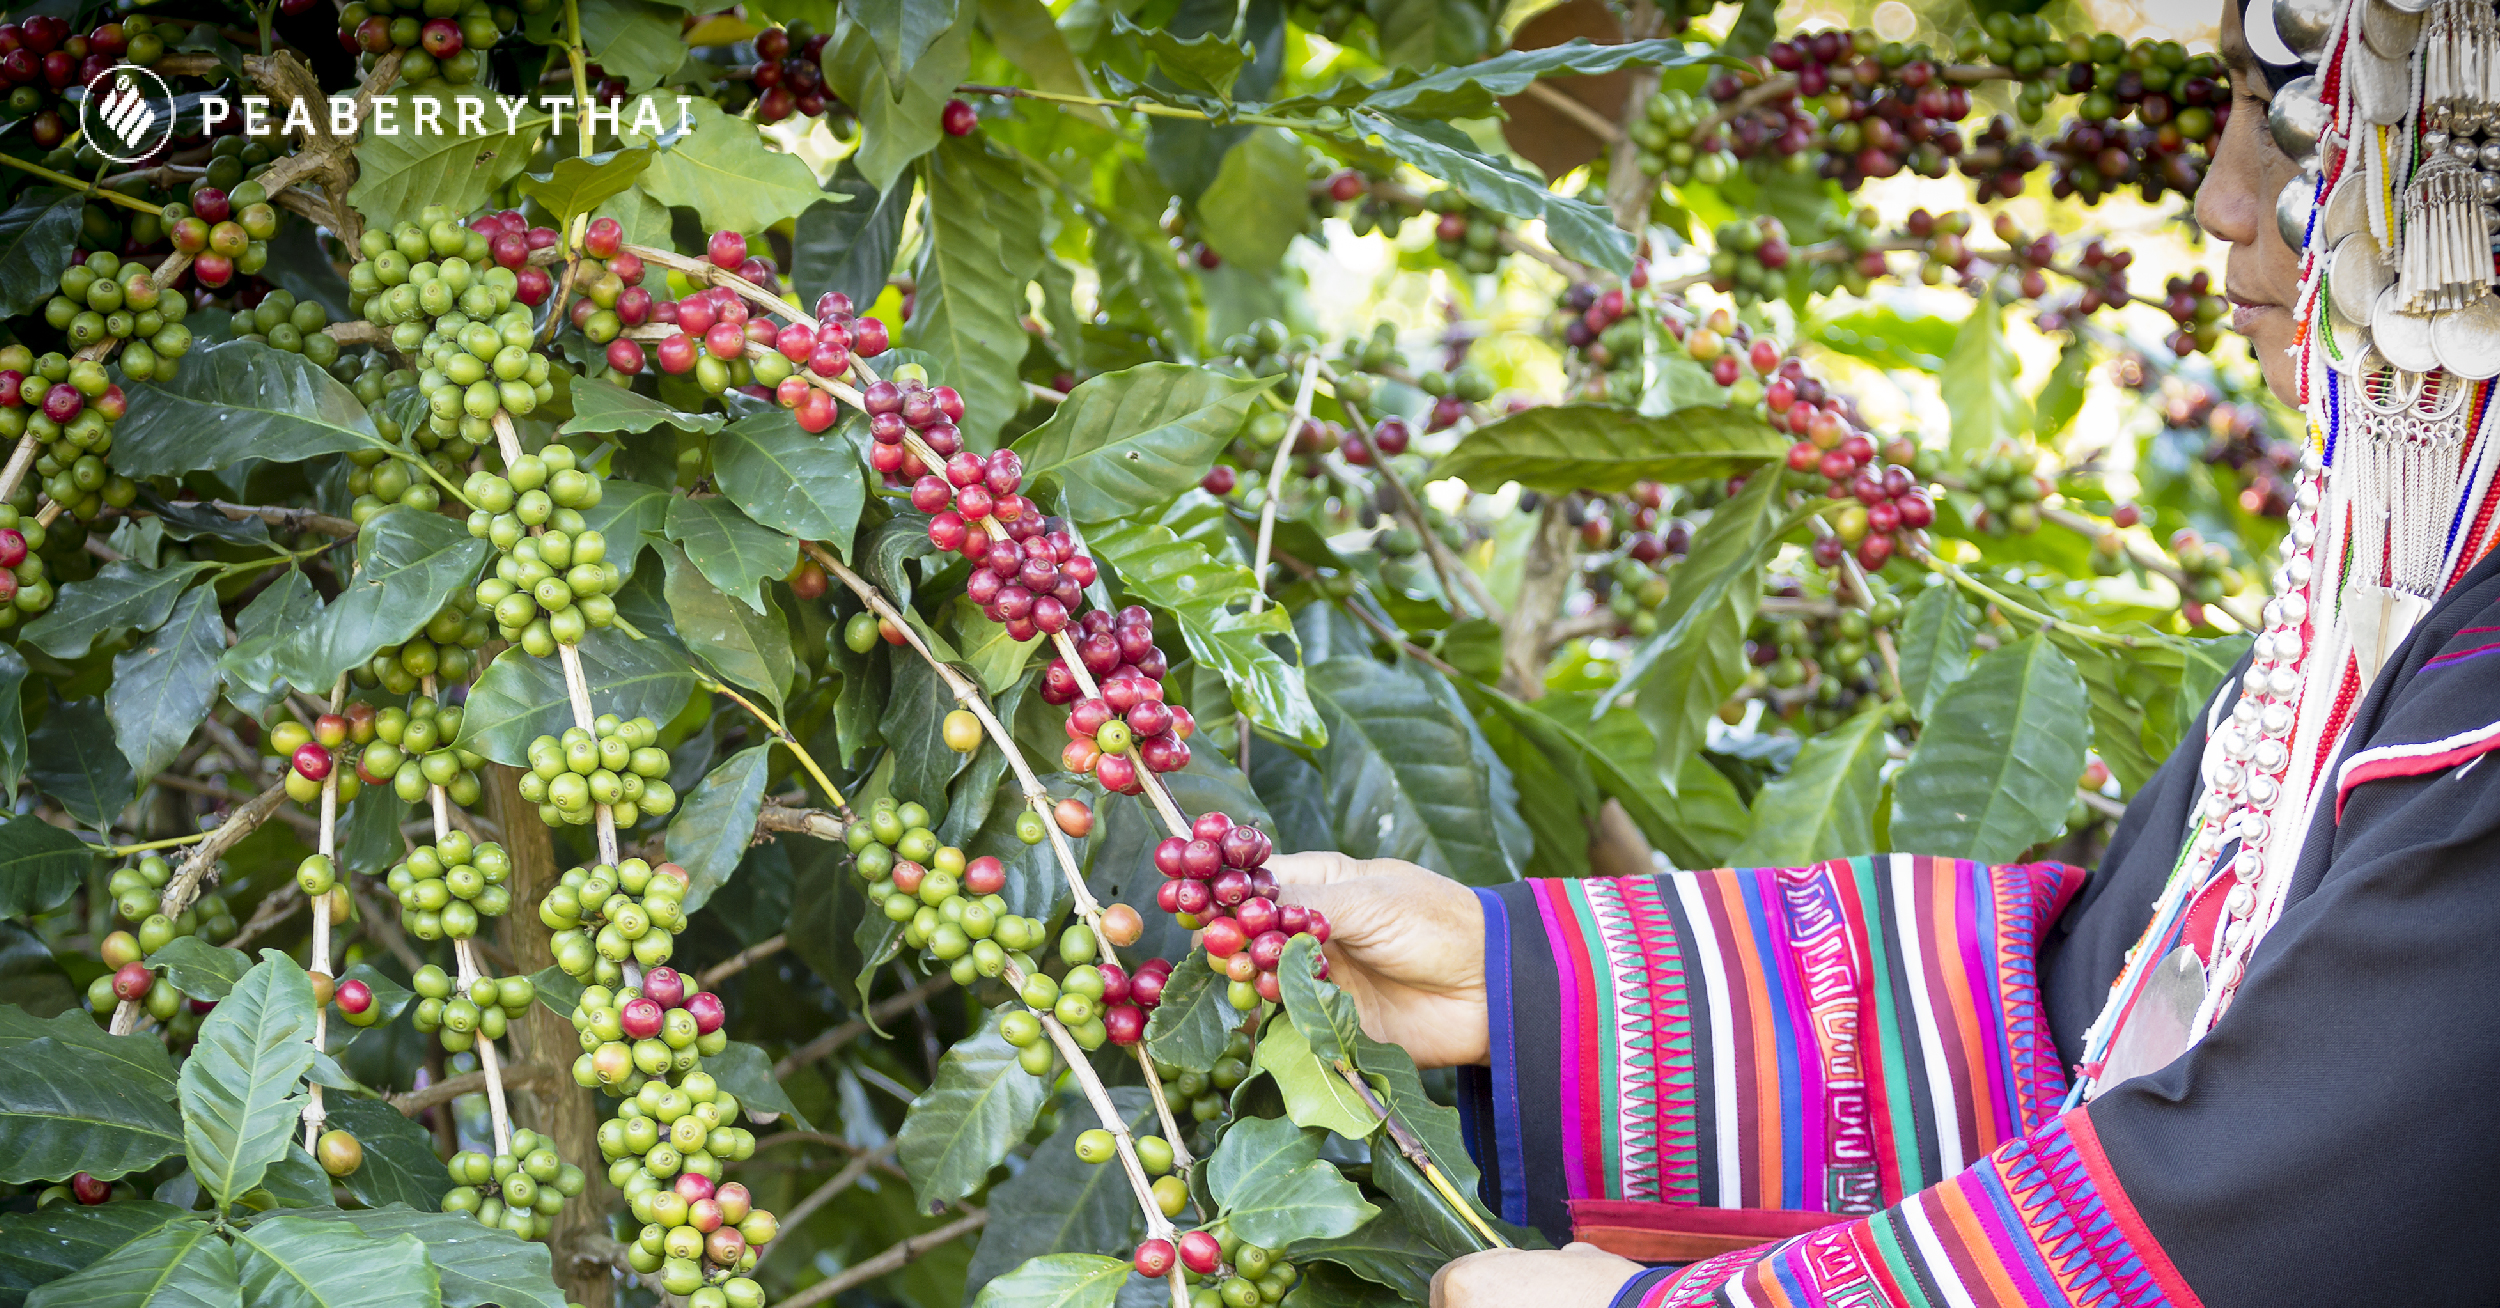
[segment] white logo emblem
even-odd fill
[[[169,141],[174,125],[172,97],[165,83],[151,70],[139,65],[121,64],[107,70],[87,85],[80,109],[80,127],[87,141],[104,157],[116,163],[137,164],[150,157]]]

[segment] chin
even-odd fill
[[[2270,390],[2287,405],[2297,405],[2297,384],[2298,364],[2292,352],[2296,334],[2290,311],[2269,306],[2252,314],[2243,309],[2243,321],[2237,325],[2259,364]]]

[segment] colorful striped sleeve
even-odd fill
[[[1960,1173],[2054,1113],[2065,1084],[2038,1002],[2033,943],[2083,876],[2065,865],[1997,866],[1894,854],[1790,869],[1736,869],[1635,878],[1531,881],[1485,890],[1492,1066],[1467,1081],[1485,1201],[1504,1217],[1562,1240],[1576,1226],[1602,1225],[1627,1204],[1754,1212],[1702,1214],[1643,1247],[1648,1261],[1682,1261],[1880,1211]]]

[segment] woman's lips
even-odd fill
[[[2232,301],[2231,328],[2237,333],[2244,335],[2250,334],[2268,315],[2285,312],[2280,305],[2253,303],[2236,300]]]

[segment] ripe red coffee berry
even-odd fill
[[[111,1184],[82,1171],[74,1175],[71,1182],[73,1196],[81,1205],[94,1206],[107,1202],[111,1196]]]
[[[307,742],[296,750],[292,757],[292,765],[297,772],[313,781],[322,781],[330,775],[333,764],[333,757],[328,749],[316,742]]]
[[[1151,1238],[1142,1242],[1136,1247],[1133,1264],[1138,1274],[1150,1279],[1160,1279],[1169,1274],[1178,1254],[1170,1241],[1159,1238]]]
[[[711,235],[707,248],[707,256],[713,265],[725,270],[734,271],[747,259],[748,247],[744,235],[734,231],[721,231]]]
[[[673,1185],[674,1192],[690,1205],[715,1197],[717,1186],[713,1179],[699,1172],[687,1171],[679,1174]]]
[[[1178,1253],[1182,1265],[1195,1274],[1204,1275],[1214,1272],[1220,1264],[1221,1248],[1217,1238],[1204,1230],[1194,1230],[1184,1234],[1179,1242]]]
[[[620,1029],[628,1039],[641,1040],[657,1036],[663,1027],[665,1012],[659,1003],[646,995],[627,1002],[619,1012]]]
[[[145,998],[153,984],[154,974],[144,963],[135,961],[125,965],[116,971],[112,987],[117,998],[127,1001],[137,1001]]]
[[[985,855],[972,860],[966,865],[961,884],[966,893],[978,896],[1000,893],[1006,885],[1006,873],[1003,863],[997,858]]]
[[[1126,1046],[1135,1045],[1143,1038],[1146,1022],[1146,1012],[1133,1003],[1114,1003],[1103,1009],[1102,1018],[1109,1041],[1115,1045]]]
[[[1235,916],[1245,932],[1254,938],[1281,927],[1281,910],[1271,899],[1255,896],[1246,900],[1236,909]]]
[[[688,989],[684,975],[673,968],[663,965],[651,969],[644,974],[642,985],[643,996],[667,1008],[677,1008],[685,999]]]
[[[873,358],[883,353],[888,347],[888,329],[884,321],[874,318],[860,318],[852,326],[851,353],[860,358]]]
[[[335,990],[335,998],[341,1010],[349,1015],[361,1015],[370,1009],[373,999],[371,988],[364,981],[351,979],[339,984]]]
[[[970,134],[976,128],[978,116],[975,110],[967,103],[959,99],[950,99],[941,110],[941,127],[948,135],[960,137]]]
[[[593,220],[588,226],[584,235],[584,249],[595,257],[603,259],[613,258],[621,248],[623,241],[623,231],[620,223],[612,217],[601,217]]]
[[[715,993],[705,991],[689,996],[683,1007],[695,1020],[698,1034],[707,1035],[719,1029],[725,1022],[726,1015],[724,1003]]]
[[[635,340],[619,338],[610,342],[606,350],[606,359],[611,368],[622,374],[639,374],[646,364],[646,355],[643,346]]]
[[[1194,838],[1210,841],[1219,841],[1234,825],[1229,816],[1220,811],[1210,811],[1198,816],[1192,824],[1192,834]]]
[[[1153,860],[1158,871],[1167,879],[1177,879],[1184,874],[1184,853],[1189,842],[1181,837],[1166,837],[1157,846],[1153,854]]]
[[[1227,958],[1240,951],[1247,943],[1247,937],[1240,923],[1231,917],[1219,917],[1205,924],[1200,941],[1211,958]]]

